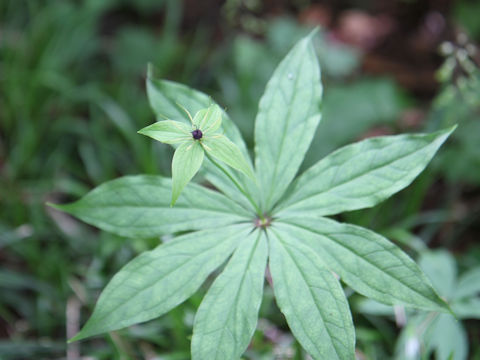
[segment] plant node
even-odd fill
[[[254,223],[256,228],[260,228],[265,229],[270,226],[272,222],[272,218],[270,216],[264,215],[262,218],[258,217],[256,218]]]

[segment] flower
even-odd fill
[[[203,163],[204,155],[217,165],[212,158],[220,161],[254,179],[253,171],[250,165],[245,159],[237,146],[221,133],[217,132],[220,128],[222,123],[222,111],[218,105],[214,104],[206,108],[199,110],[193,118],[186,109],[191,125],[179,121],[171,120],[159,121],[137,132],[164,143],[177,146],[173,157],[172,166],[172,194],[171,207],[175,203],[183,189],[198,171]]]

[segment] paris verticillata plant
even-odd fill
[[[142,134],[176,147],[172,165],[172,179],[159,176],[128,176],[105,183],[74,203],[54,206],[104,230],[123,236],[145,238],[180,233],[171,240],[133,259],[114,276],[99,298],[93,314],[73,341],[122,328],[161,316],[190,297],[214,270],[227,263],[206,294],[195,317],[191,347],[192,359],[224,360],[238,359],[246,349],[255,330],[267,266],[271,274],[276,301],[295,337],[314,359],[354,359],[355,335],[351,314],[341,283],[368,297],[386,304],[399,304],[429,311],[449,311],[448,305],[436,294],[429,281],[412,259],[387,239],[365,228],[335,221],[326,217],[346,211],[372,207],[410,184],[427,165],[453,128],[429,134],[414,134],[371,138],[339,149],[296,177],[320,120],[322,90],[319,67],[312,44],[313,33],[297,43],[274,72],[261,99],[255,125],[255,168],[237,128],[225,112],[206,95],[177,83],[155,79],[149,70],[147,89],[151,106],[160,121],[141,130]],[[204,176],[218,191],[189,182],[201,167]]]

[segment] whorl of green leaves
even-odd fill
[[[349,306],[342,287],[342,282],[361,294],[386,304],[400,304],[426,310],[448,312],[450,308],[436,293],[427,278],[411,258],[389,240],[365,228],[336,222],[323,216],[374,206],[410,184],[427,165],[453,128],[434,133],[378,137],[344,147],[327,156],[295,179],[321,118],[321,85],[320,70],[312,43],[313,33],[297,43],[276,69],[261,99],[255,127],[255,170],[238,130],[227,114],[206,95],[182,85],[148,76],[147,89],[151,105],[160,121],[141,130],[142,134],[176,147],[172,165],[173,181],[157,176],[133,176],[115,180],[102,185],[75,203],[56,207],[104,230],[131,237],[152,237],[183,232],[168,242],[135,258],[116,274],[101,294],[92,316],[81,331],[71,340],[78,340],[155,318],[175,307],[194,293],[214,270],[226,262],[225,268],[213,283],[198,310],[193,327],[192,358],[214,360],[238,359],[246,349],[256,327],[267,263],[271,273],[277,303],[295,337],[314,359],[355,359],[355,333]],[[219,191],[189,183],[204,161],[205,154],[205,176]]]

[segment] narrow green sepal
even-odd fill
[[[162,120],[141,129],[137,133],[147,136],[163,143],[170,144],[175,144],[188,141],[192,139],[191,131],[191,127],[181,122],[170,120]]]
[[[172,198],[170,206],[173,207],[183,189],[198,171],[202,164],[204,156],[204,151],[198,141],[193,141],[193,140],[182,144],[178,147],[174,154],[172,162]]]
[[[255,180],[255,175],[250,165],[243,156],[239,148],[225,136],[220,134],[216,134],[205,138],[203,138],[201,143],[206,152],[214,158],[223,162],[233,168],[240,171],[253,180]]]

